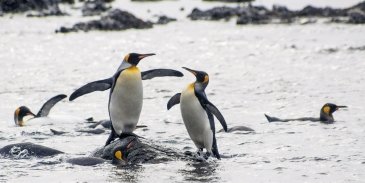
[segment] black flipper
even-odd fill
[[[227,125],[225,120],[223,116],[217,108],[211,103],[207,103],[209,104],[206,104],[207,109],[213,114],[215,115],[215,116],[220,122],[225,132],[227,132],[228,128],[227,130]]]
[[[214,104],[213,104],[208,100],[203,88],[203,87],[198,84],[195,84],[195,94],[197,97],[200,103],[205,110],[207,110],[216,116],[216,117],[220,122],[225,132],[227,132],[227,125],[225,120],[223,116]]]
[[[68,96],[65,96],[67,95],[61,94],[59,95],[58,95],[50,99],[45,103],[43,105],[35,117],[44,117],[48,116],[49,113],[53,106],[57,103]]]
[[[220,159],[220,155],[218,149],[217,143],[215,135],[215,127],[214,118],[212,114],[213,113],[211,113],[208,111],[206,111],[208,116],[209,121],[213,136],[212,152],[214,156],[218,159]]]
[[[182,77],[183,75],[180,71],[169,69],[152,69],[154,70],[150,70],[141,72],[142,78],[142,80],[146,80],[151,79],[157,77],[173,76],[178,77]]]
[[[170,99],[167,104],[167,108],[168,110],[175,105],[180,103],[180,99],[181,93],[178,93],[176,94],[170,98]]]
[[[268,121],[269,122],[281,121],[279,120],[281,119],[274,117],[272,117],[266,114],[264,114]]]
[[[111,88],[113,83],[113,77],[107,79],[95,81],[87,84],[81,87],[80,88],[73,92],[69,98],[70,101],[72,101],[77,98],[83,95],[96,91],[104,91]]]

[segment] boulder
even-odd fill
[[[91,16],[100,15],[101,13],[106,11],[110,9],[112,7],[105,5],[107,4],[103,1],[105,0],[89,0],[85,2],[82,8],[82,15],[85,16]]]
[[[75,32],[80,30],[83,31],[99,30],[106,31],[117,31],[129,29],[133,28],[136,29],[143,29],[152,28],[152,23],[148,21],[147,22],[140,19],[136,17],[132,14],[126,11],[124,11],[117,9],[113,9],[115,10],[109,11],[107,15],[102,17],[98,20],[94,20],[86,22],[77,23],[72,27],[70,28],[62,27],[58,30],[55,31],[58,32],[64,33],[71,32]]]

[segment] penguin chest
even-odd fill
[[[135,128],[138,122],[142,107],[143,99],[143,89],[142,85],[141,74],[138,68],[134,67],[122,71],[117,79],[110,97],[109,108],[109,112],[114,130],[119,135],[123,132],[132,132]]]
[[[205,110],[201,105],[198,99],[195,95],[194,89],[188,88],[182,92],[180,100],[180,107],[183,120],[190,137],[198,148],[202,148],[207,146],[206,145],[207,139],[211,139],[212,137],[212,132],[210,128],[209,120],[207,114]]]

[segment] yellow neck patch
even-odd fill
[[[136,66],[132,66],[127,69],[126,70],[130,72],[140,72],[139,68]]]
[[[119,159],[117,160],[122,160],[123,156],[121,151],[116,151],[115,154],[115,158]]]
[[[330,107],[329,106],[325,106],[323,109],[323,111],[324,113],[329,115],[330,113]]]
[[[187,88],[189,91],[194,90],[195,87],[194,86],[195,83],[190,83],[192,84],[189,84]]]

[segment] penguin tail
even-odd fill
[[[269,122],[281,121],[279,120],[281,119],[274,117],[272,117],[266,114],[264,114],[268,121]]]

